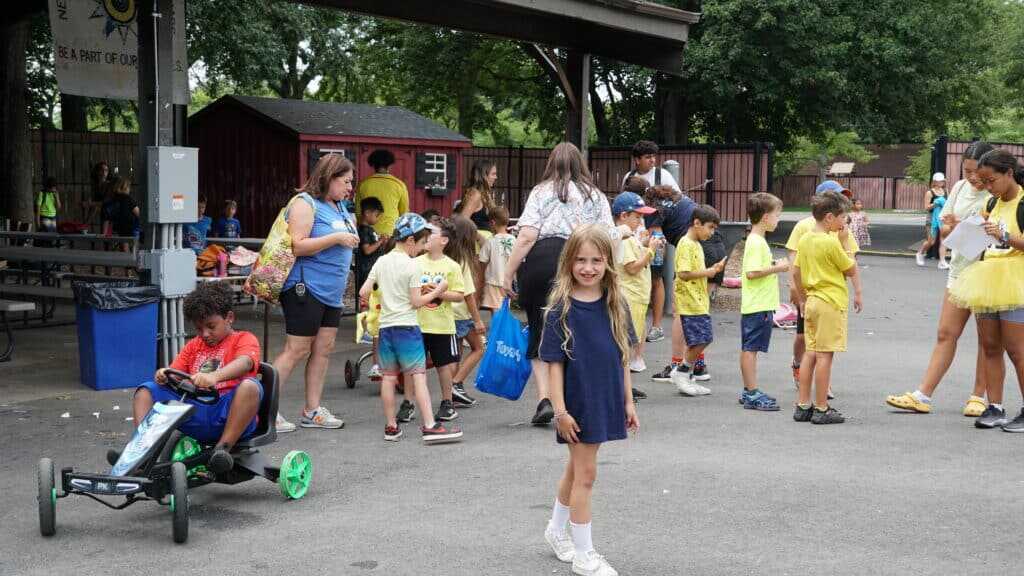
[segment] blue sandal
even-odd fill
[[[753,394],[743,394],[741,399],[744,408],[747,409],[763,411],[779,411],[780,407],[777,403],[776,399],[758,390]]]

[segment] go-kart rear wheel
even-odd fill
[[[346,386],[351,389],[354,388],[359,377],[359,370],[358,365],[354,363],[349,358],[345,364],[344,374]]]
[[[38,503],[40,532],[42,536],[52,536],[55,532],[56,505],[57,493],[54,481],[54,467],[52,461],[47,458],[43,458],[39,461],[38,470]]]
[[[183,462],[174,462],[171,466],[171,484],[170,507],[172,514],[172,535],[175,543],[183,543],[188,539],[189,521],[189,504],[187,478],[187,471]]]
[[[284,458],[281,465],[278,481],[281,492],[287,499],[300,499],[306,494],[311,481],[313,469],[310,457],[306,452],[296,450],[288,453]]]

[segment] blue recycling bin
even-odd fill
[[[73,286],[75,296],[80,363],[80,375],[82,383],[97,390],[135,387],[152,378],[157,362],[157,344],[159,288],[152,286],[137,286],[130,282],[98,283],[75,282]]]

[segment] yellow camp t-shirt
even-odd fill
[[[476,293],[474,278],[472,271],[467,264],[462,267],[463,285],[463,291],[465,297]],[[464,301],[452,303],[452,308],[455,320],[469,320],[471,317],[468,306]]]
[[[710,305],[706,276],[690,280],[683,280],[677,276],[674,280],[675,289],[675,306],[677,315],[709,315]],[[699,244],[685,236],[680,239],[676,249],[674,266],[677,274],[681,271],[692,272],[700,272],[705,270],[703,247]]]
[[[650,299],[651,285],[651,270],[649,264],[642,269],[636,274],[631,274],[625,269],[626,265],[642,260],[646,257],[647,250],[634,235],[622,241],[623,256],[619,269],[620,284],[627,299],[632,302],[646,302]]]
[[[435,260],[431,259],[427,253],[415,258],[420,268],[420,283],[422,287],[431,284],[437,285],[443,280],[447,281],[448,285],[447,291],[464,292],[464,283],[462,271],[458,264],[447,255]],[[455,317],[452,307],[452,303],[439,298],[419,308],[417,312],[421,332],[428,334],[455,334]]]
[[[799,244],[796,264],[799,269],[801,282],[807,295],[816,297],[835,306],[841,310],[847,310],[849,298],[845,274],[856,263],[843,249],[837,237],[823,232],[812,231],[804,235]]]
[[[786,244],[787,250],[798,252],[798,248],[800,241],[804,235],[815,229],[816,221],[812,215],[799,221],[794,227]],[[859,246],[856,240],[850,232],[848,239],[848,244],[850,248],[849,255],[854,257],[859,251]],[[829,234],[838,237],[838,232],[831,232]]]
[[[779,302],[779,282],[776,274],[771,274],[754,279],[747,278],[748,272],[765,270],[773,265],[771,250],[764,236],[751,233],[747,238],[743,255],[741,279],[742,288],[741,295],[741,314],[750,314],[777,310]]]

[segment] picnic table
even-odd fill
[[[93,249],[96,244],[136,244],[136,238],[132,236],[108,236],[90,233],[64,234],[49,232],[0,231],[0,238],[19,241],[37,241],[71,245],[77,241],[88,242]]]
[[[207,244],[216,244],[229,247],[232,246],[241,246],[257,252],[261,249],[265,240],[264,238],[227,238],[207,237]]]

